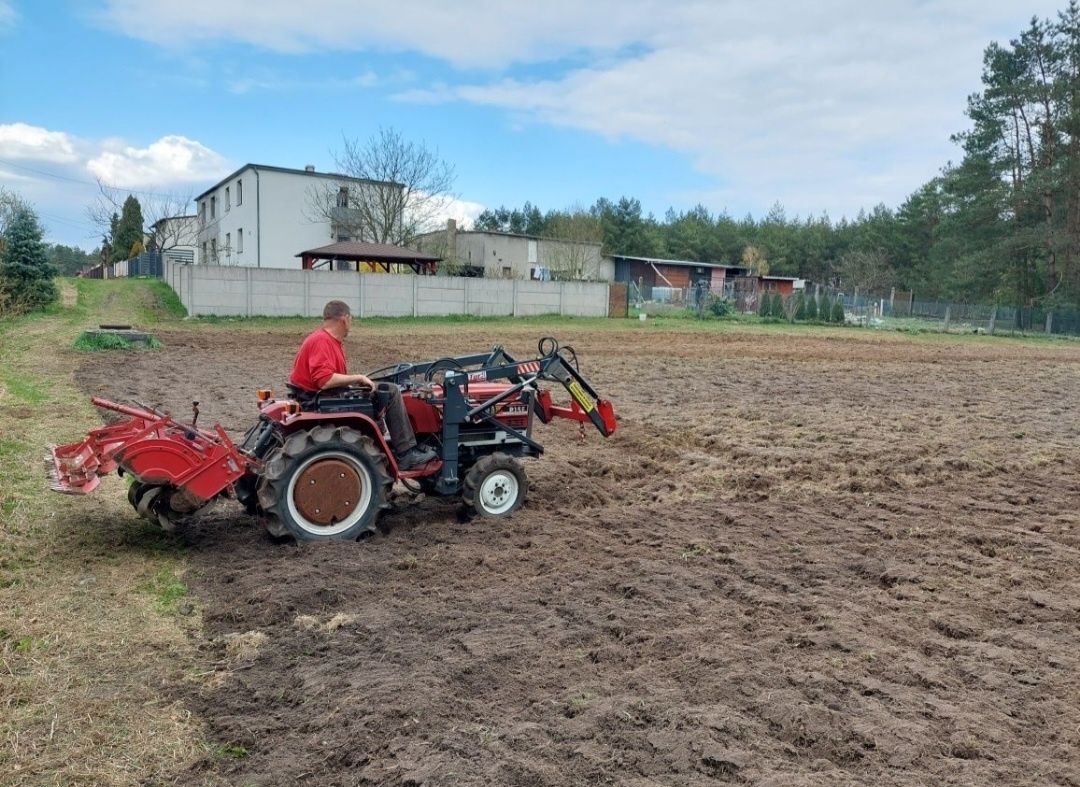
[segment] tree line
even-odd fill
[[[562,228],[573,218],[578,236],[603,243],[603,253],[743,264],[759,272],[796,276],[843,289],[887,293],[889,289],[912,290],[928,298],[1053,308],[1080,305],[1080,6],[1073,0],[1055,19],[1033,19],[1027,28],[1006,44],[992,43],[985,49],[981,89],[969,97],[966,110],[971,126],[953,137],[962,154],[895,208],[880,204],[849,219],[832,220],[829,216],[789,216],[779,202],[763,217],[736,218],[699,205],[685,211],[668,210],[661,219],[644,212],[637,198],[599,199],[589,207],[545,212],[533,204],[484,211],[474,224],[477,229],[563,237]]]
[[[895,208],[880,204],[851,218],[789,216],[779,202],[762,217],[736,217],[698,205],[686,211],[668,210],[661,218],[645,213],[637,197],[599,198],[590,206],[543,211],[528,201],[521,207],[484,210],[474,228],[601,243],[604,253],[742,264],[757,272],[796,276],[837,288],[884,294],[891,288],[917,292],[920,297],[1047,308],[1080,307],[1080,4],[1072,0],[1054,19],[1035,19],[1013,40],[985,48],[981,88],[967,99],[968,129],[953,136],[962,154]],[[365,148],[353,147],[339,163],[350,175],[378,175],[394,182],[412,179],[428,186],[401,192],[444,199],[453,171],[426,149],[417,150],[393,131],[384,131]],[[91,254],[67,247],[43,245],[47,265],[68,273],[88,256],[108,262],[128,259],[144,249],[143,207],[132,194],[123,199],[103,186],[103,199],[91,215],[103,228],[102,247]],[[388,215],[428,215],[411,203],[394,204]],[[184,201],[151,211],[151,216],[180,216]],[[327,196],[329,215],[338,217],[340,189]],[[151,238],[152,247],[167,248],[168,240]],[[346,213],[363,215],[351,198]],[[414,170],[402,169],[402,162],[419,161]],[[357,238],[371,234],[368,228],[358,227]],[[170,224],[151,221],[153,228]]]

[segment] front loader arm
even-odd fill
[[[546,424],[554,417],[592,423],[603,436],[607,437],[615,432],[617,425],[613,403],[602,398],[576,367],[569,362],[564,354],[567,350],[573,355],[572,348],[560,348],[555,339],[545,338],[539,343],[543,355],[535,360],[515,362],[498,347],[500,365],[457,373],[450,371],[448,376],[453,377],[459,375],[469,381],[479,380],[490,381],[505,379],[512,383],[510,387],[495,396],[472,407],[465,415],[466,420],[488,417],[496,405],[526,389],[534,391],[532,399],[534,413]],[[539,380],[554,381],[563,385],[571,396],[569,408],[553,404],[550,390],[536,390],[535,383]]]
[[[541,420],[547,423],[551,417],[560,417],[583,422],[590,421],[603,436],[608,437],[615,431],[617,424],[613,405],[610,400],[603,399],[577,369],[570,365],[562,354],[555,352],[538,376],[542,379],[558,381],[563,385],[572,397],[569,409],[551,404],[550,391],[541,391],[536,400],[536,410]]]

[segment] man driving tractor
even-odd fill
[[[290,386],[298,390],[298,399],[312,401],[318,393],[348,386],[359,386],[374,391],[376,386],[365,374],[348,374],[342,340],[348,335],[352,321],[351,308],[343,301],[333,300],[324,305],[322,326],[307,336],[299,348],[289,379]],[[413,430],[408,418],[399,387],[384,382],[389,398],[385,417],[398,465],[403,470],[420,466],[436,458],[435,450],[418,448]]]

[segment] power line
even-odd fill
[[[97,187],[102,186],[109,189],[147,196],[168,199],[176,199],[176,194],[165,194],[115,186],[102,182],[95,182],[69,177],[23,165],[4,159],[0,159],[1,164],[37,174],[43,176],[69,182]]]
[[[90,223],[80,222],[67,218],[38,210],[36,212],[40,215],[48,218],[53,221],[59,222],[83,229],[91,229],[96,232],[98,228]]]

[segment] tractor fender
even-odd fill
[[[282,435],[286,437],[299,430],[307,430],[322,425],[347,426],[371,438],[387,458],[392,476],[396,478],[399,473],[395,453],[385,438],[380,427],[375,420],[361,413],[339,412],[332,413],[302,412],[287,417],[281,421]]]

